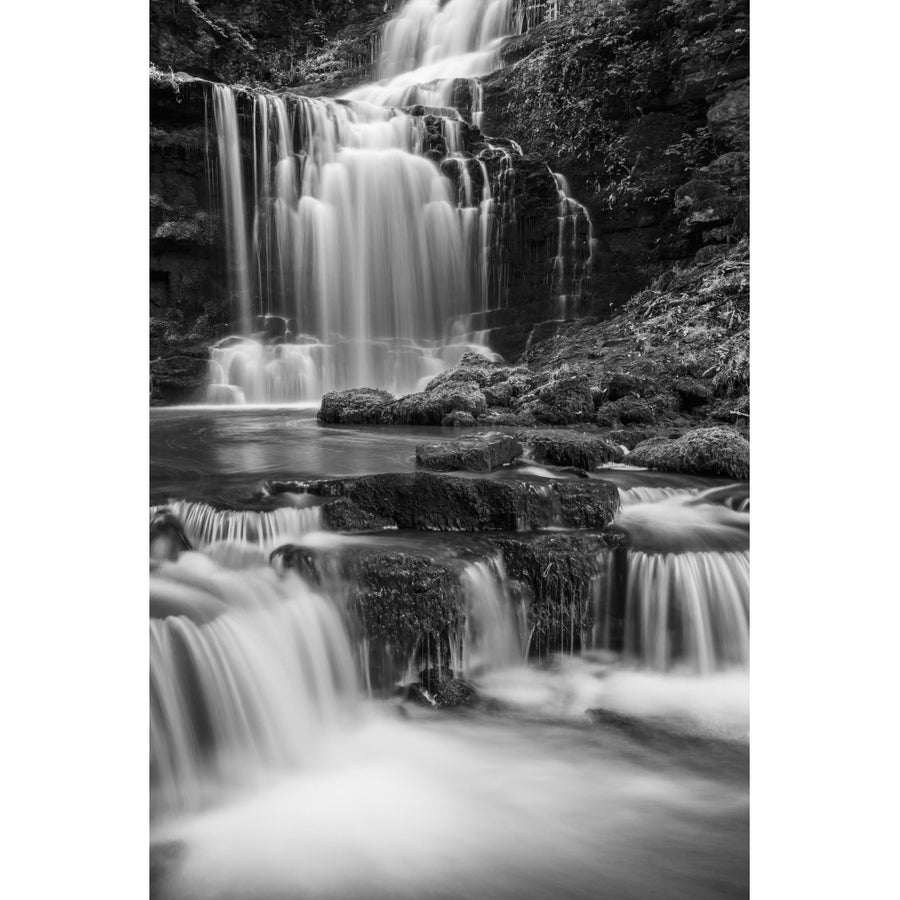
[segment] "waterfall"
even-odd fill
[[[223,541],[254,545],[264,551],[270,551],[303,535],[320,528],[321,517],[319,508],[306,508],[284,507],[269,511],[237,510],[219,510],[204,502],[180,500],[163,507],[150,507],[151,518],[163,509],[167,509],[180,520],[186,536],[194,548],[204,548]]]
[[[157,814],[198,807],[225,788],[251,784],[269,771],[301,765],[327,728],[343,719],[357,694],[357,679],[348,639],[337,610],[292,573],[281,577],[267,567],[228,572],[197,553],[185,553],[177,563],[166,563],[151,574],[150,601],[179,599],[182,614],[150,619],[150,715],[151,809]],[[220,614],[199,623],[188,616],[212,604]]]
[[[636,551],[629,554],[626,591],[624,648],[626,659],[654,670],[663,671],[678,667],[705,674],[731,666],[747,667],[749,660],[749,555],[745,550],[722,553],[698,552],[653,554]]]
[[[511,0],[409,0],[384,27],[376,72],[378,80],[335,99],[309,98],[291,93],[271,94],[214,84],[212,105],[227,279],[238,335],[225,338],[211,349],[207,401],[214,404],[316,402],[327,391],[364,386],[384,388],[398,394],[415,391],[470,350],[490,355],[482,332],[470,329],[468,316],[504,304],[510,275],[503,244],[516,209],[511,199],[516,162],[523,154],[514,142],[491,142],[480,133],[483,93],[478,79],[497,68],[502,40],[555,14],[555,4],[525,4]],[[554,264],[560,273],[555,290],[571,300],[591,263],[577,260],[579,239],[591,225],[585,209],[560,185],[560,242]],[[452,106],[457,85],[466,88],[469,98],[467,118]]]
[[[462,572],[460,581],[466,601],[467,621],[461,661],[458,666],[466,676],[522,664],[524,659],[520,629],[510,595],[502,556],[496,555],[486,560],[468,563]]]

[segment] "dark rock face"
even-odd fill
[[[526,482],[506,481],[501,482],[421,472],[363,476],[355,479],[313,482],[307,485],[308,492],[328,496],[345,496],[362,510],[388,520],[400,528],[430,531],[510,531],[553,525],[566,527],[601,529],[610,523],[619,507],[619,493],[612,484],[597,480],[577,482],[567,481],[538,486]]]
[[[734,430],[723,427],[711,427],[692,430],[678,439],[652,438],[637,445],[625,458],[625,463],[667,471],[691,474],[724,476],[742,480],[749,478],[750,468],[749,441]]]
[[[187,356],[174,356],[150,361],[151,387],[151,400],[158,400],[164,402],[185,402],[202,399],[205,391],[208,363],[206,359]]]
[[[369,388],[359,388],[343,391],[326,393],[323,397],[316,419],[325,424],[361,424],[372,425],[382,423],[384,408],[395,399],[388,391]]]
[[[523,449],[516,439],[506,434],[495,432],[487,432],[448,442],[418,445],[416,449],[416,461],[418,466],[438,471],[453,471],[457,470],[486,471],[497,468],[514,460],[521,455]]]
[[[453,671],[446,666],[425,669],[419,674],[420,684],[431,696],[436,707],[453,707],[470,705],[478,699],[477,691],[471,684],[464,680],[456,677]]]
[[[498,539],[494,542],[502,553],[507,574],[524,588],[529,598],[529,626],[533,629],[530,650],[532,656],[563,650],[577,650],[581,645],[582,635],[588,633],[595,620],[593,585],[611,563],[610,550],[621,539],[612,535],[567,535],[524,536],[520,539]],[[604,595],[601,602],[609,602],[610,598]]]
[[[567,430],[538,431],[519,432],[519,438],[529,447],[536,462],[559,466],[569,466],[590,471],[607,462],[620,462],[624,455],[621,447],[602,436]]]
[[[175,560],[183,552],[191,549],[191,545],[185,534],[180,519],[168,510],[162,510],[153,516],[150,522],[150,560]]]
[[[555,374],[532,395],[526,395],[521,405],[524,410],[531,413],[538,421],[553,425],[564,425],[591,421],[594,414],[594,401],[590,387],[580,374],[561,372]]]
[[[734,155],[747,152],[749,136],[749,3],[741,1],[673,3],[664,0],[639,2],[563,4],[560,16],[508,41],[502,48],[503,66],[484,80],[484,128],[488,133],[508,135],[569,179],[576,197],[590,209],[599,243],[588,293],[578,310],[579,315],[603,315],[652,280],[675,259],[688,260],[704,247],[719,246],[748,235],[749,178]],[[695,183],[707,183],[700,196]]]
[[[329,530],[343,532],[364,532],[379,531],[396,527],[391,521],[360,508],[350,500],[346,498],[340,498],[322,506],[322,525]]]
[[[388,404],[384,410],[384,420],[390,424],[407,425],[440,425],[446,415],[454,413],[464,413],[470,415],[475,419],[486,410],[486,402],[484,396],[478,388],[469,383],[451,383],[421,392],[405,396]]]
[[[359,587],[351,597],[350,610],[362,625],[363,631],[369,638],[386,642],[397,648],[412,648],[422,635],[438,635],[450,628],[460,628],[464,615],[464,601],[459,586],[458,577],[452,566],[426,557],[397,551],[385,553],[372,550],[361,553],[354,562]]]

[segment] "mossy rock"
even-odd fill
[[[750,467],[750,452],[749,442],[735,430],[724,427],[715,426],[690,431],[677,439],[652,438],[639,444],[624,459],[625,463],[665,471],[700,475],[723,476],[742,480],[749,479]]]

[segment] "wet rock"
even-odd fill
[[[616,536],[572,534],[547,534],[495,539],[494,543],[502,553],[508,577],[518,583],[528,597],[529,625],[533,630],[529,649],[532,656],[560,650],[577,650],[581,645],[581,636],[590,632],[595,620],[594,587],[598,578],[606,572],[611,563],[611,551],[620,539]]]
[[[452,427],[456,428],[469,427],[475,427],[477,423],[473,415],[467,412],[455,411],[444,416],[441,422],[442,427]]]
[[[710,401],[713,396],[713,390],[710,384],[695,378],[683,377],[674,381],[673,388],[683,410],[690,411],[701,405]]]
[[[155,397],[165,403],[181,403],[200,399],[204,396],[208,367],[208,359],[181,355],[152,360],[150,364],[150,375]]]
[[[167,509],[157,512],[150,520],[150,559],[158,561],[169,560],[176,560],[181,553],[191,549],[191,545],[185,534],[180,519]]]
[[[430,380],[425,388],[426,392],[434,391],[449,385],[472,384],[482,388],[492,383],[497,377],[498,370],[503,368],[481,354],[466,351],[461,357],[457,365],[439,374]]]
[[[617,423],[628,424],[648,424],[653,423],[660,417],[657,407],[649,401],[633,396],[620,398],[621,399],[603,404],[597,411],[595,420],[598,425],[605,426],[613,425]]]
[[[653,436],[652,430],[638,429],[615,429],[607,433],[606,438],[616,444],[624,446],[630,450],[642,442]]]
[[[322,507],[322,523],[324,528],[334,531],[347,532],[370,532],[396,528],[395,524],[389,520],[360,508],[350,500],[346,498],[341,498],[326,504]]]
[[[614,485],[594,478],[586,482],[561,481],[541,485],[511,480],[497,481],[425,472],[370,475],[352,479],[311,482],[305,487],[309,492],[326,496],[346,496],[362,509],[391,521],[399,528],[432,531],[511,531],[553,525],[575,528],[603,528],[611,522],[619,507],[619,494]]]
[[[536,375],[523,368],[504,370],[509,373],[508,377],[484,387],[483,391],[487,402],[490,407],[504,408],[513,406],[516,402],[534,389],[539,379]]]
[[[475,688],[465,680],[455,677],[453,671],[447,667],[434,667],[422,671],[419,676],[421,685],[434,699],[435,705],[439,707],[453,707],[470,704],[477,700],[478,696]]]
[[[749,123],[750,103],[749,86],[745,85],[729,92],[707,111],[707,120],[710,131],[718,140],[728,145],[734,151],[749,151]]]
[[[354,575],[358,585],[351,596],[349,606],[351,615],[358,621],[368,639],[385,642],[411,653],[421,637],[438,634],[461,627],[464,620],[464,602],[457,574],[450,564],[434,560],[426,556],[401,551],[387,552],[363,551],[354,561]]]
[[[630,373],[620,372],[608,374],[606,384],[606,401],[616,401],[628,397],[640,397],[653,393],[656,389],[655,382],[650,378]]]
[[[416,446],[416,461],[419,466],[438,471],[468,470],[473,471],[488,471],[509,463],[521,455],[523,448],[517,440],[509,435],[497,432],[487,432],[452,441]]]
[[[526,396],[519,408],[532,414],[537,421],[552,425],[565,425],[591,421],[594,414],[594,401],[590,387],[584,377],[578,374],[559,372],[553,375],[549,381],[535,392]]]
[[[516,412],[492,407],[487,409],[485,413],[480,416],[478,422],[481,425],[500,426],[531,426],[537,424],[533,415],[527,412]]]
[[[323,396],[317,416],[318,421],[324,424],[381,424],[384,409],[394,400],[393,395],[386,391],[372,388],[360,388],[327,393]]]
[[[748,479],[750,469],[749,442],[735,430],[724,427],[714,426],[690,431],[676,439],[652,438],[636,446],[624,459],[626,463],[665,471],[703,475],[718,475],[738,479]]]
[[[450,382],[425,391],[405,396],[386,405],[383,414],[385,423],[404,425],[440,425],[445,417],[451,413],[466,413],[474,417],[481,415],[486,409],[486,402],[483,393],[473,382]]]
[[[536,462],[559,466],[567,466],[590,471],[605,462],[620,462],[624,454],[621,447],[602,436],[567,430],[557,430],[520,432],[519,437],[531,449],[533,457]]]

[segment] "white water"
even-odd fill
[[[155,569],[150,578],[151,609],[166,606],[168,616],[150,621],[151,791],[153,808],[159,813],[196,808],[228,788],[257,783],[275,771],[297,767],[330,727],[337,725],[356,696],[356,673],[345,629],[335,608],[293,575],[279,576],[271,569],[225,570],[201,554],[190,552]]]
[[[250,544],[264,551],[271,551],[282,545],[299,539],[309,532],[318,530],[321,526],[321,514],[318,508],[283,507],[266,512],[237,510],[218,510],[204,502],[179,500],[164,507],[150,508],[151,517],[164,508],[168,508],[181,522],[186,536],[194,548],[201,549],[222,541]]]
[[[469,677],[523,663],[524,657],[520,623],[511,599],[502,557],[497,555],[486,560],[468,564],[462,573],[461,582],[466,601],[468,615],[461,667],[462,673]]]
[[[554,4],[524,4],[510,0],[410,0],[385,27],[376,83],[361,87],[339,100],[235,91],[224,85],[214,86],[213,111],[217,137],[217,162],[230,291],[243,343],[227,339],[212,350],[207,403],[222,404],[316,401],[327,391],[359,386],[382,387],[398,394],[414,391],[469,350],[490,352],[468,322],[468,315],[504,303],[507,274],[500,242],[512,211],[507,195],[520,148],[486,143],[476,157],[464,146],[462,113],[450,108],[454,84],[467,79],[473,102],[468,117],[479,124],[481,88],[476,78],[494,70],[501,40],[541,18],[554,18]],[[560,244],[557,249],[555,291],[577,292],[583,266],[576,261],[576,224],[587,212],[560,188]],[[412,115],[394,106],[425,104],[438,116]]]
[[[625,629],[625,656],[653,670],[664,671],[677,667],[705,674],[731,666],[746,667],[749,662],[749,556],[748,552],[650,554],[634,551],[629,555]]]

